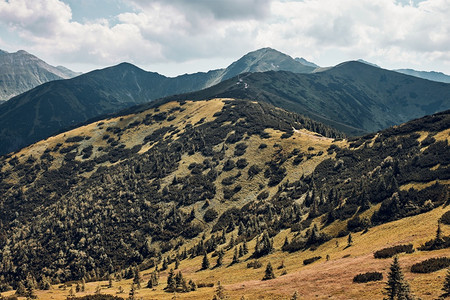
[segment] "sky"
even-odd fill
[[[387,69],[406,68],[429,71],[433,70],[450,74],[450,0],[222,0],[8,0],[0,0],[0,49],[11,52],[22,49],[35,55],[53,65],[62,65],[76,71],[84,72],[117,64],[126,61],[148,70],[171,76],[225,67],[245,54],[263,47],[270,47],[294,57],[302,57],[321,66],[332,66],[347,60],[363,59]]]

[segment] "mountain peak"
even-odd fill
[[[299,57],[295,58],[295,60],[301,63],[306,66],[315,67],[313,68],[318,68],[321,66],[318,66],[318,65],[303,58],[304,57],[298,58]]]
[[[316,68],[307,66],[295,60],[290,56],[272,48],[266,47],[248,53],[225,69],[222,79],[228,79],[242,73],[251,72],[282,71],[281,70],[297,73],[310,73]]]

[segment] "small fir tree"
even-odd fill
[[[275,278],[274,271],[273,273],[273,268],[270,262],[269,262],[266,267],[265,274],[262,280],[270,280]]]
[[[249,250],[248,247],[247,242],[248,241],[244,240],[243,245],[243,251],[244,255],[248,254]]]
[[[444,293],[443,297],[450,297],[450,267],[448,270],[447,268],[447,273],[445,278],[444,283],[442,290],[444,291]]]
[[[408,300],[413,299],[412,295],[411,295],[408,283],[405,280],[399,264],[398,258],[399,257],[395,256],[393,262],[390,267],[390,272],[389,270],[388,276],[387,287],[385,288],[387,297],[386,300],[396,300],[394,299],[403,300]]]
[[[237,247],[234,248],[234,253],[232,263],[233,264],[239,263],[239,257],[237,249]]]
[[[223,262],[224,254],[225,254],[223,250],[224,249],[219,250],[218,253],[216,267],[222,266]]]
[[[298,292],[296,291],[295,291],[291,298],[291,300],[298,300],[299,298]]]
[[[133,282],[135,286],[135,289],[140,289],[141,287],[141,279],[139,271],[140,270],[136,267],[134,270],[134,275]]]
[[[202,262],[202,266],[201,269],[204,270],[209,269],[210,267],[210,263],[208,258],[207,255],[206,251],[205,250],[204,255]]]
[[[349,233],[347,241],[348,243],[347,247],[348,245],[348,247],[352,245],[353,244],[353,240],[352,235],[353,234]]]

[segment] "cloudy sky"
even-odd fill
[[[87,71],[112,65],[125,61],[135,64],[144,69],[170,76],[225,67],[246,53],[264,47],[271,47],[294,57],[303,57],[322,66],[334,65],[343,61],[361,58],[389,69],[406,67],[422,70],[434,70],[450,74],[450,0],[241,0],[31,0],[0,0],[0,49],[12,52],[23,49],[54,65],[63,65],[77,71]]]

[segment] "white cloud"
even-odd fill
[[[450,0],[437,0],[415,1],[410,6],[409,1],[383,0],[307,0],[299,1],[277,0],[236,0],[220,1],[198,0],[121,0],[135,9],[117,15],[112,19],[92,19],[86,22],[74,22],[70,7],[59,0],[0,0],[0,27],[17,33],[24,45],[32,45],[27,50],[43,57],[52,57],[62,64],[84,63],[100,67],[126,61],[132,62],[149,69],[155,64],[161,65],[165,62],[172,65],[176,62],[191,69],[180,69],[178,73],[196,70],[194,61],[223,61],[231,58],[235,59],[247,52],[257,48],[269,46],[295,56],[303,56],[322,65],[335,64],[348,59],[363,58],[386,67],[410,66],[423,69],[434,69],[450,73],[450,20],[445,13],[450,11]],[[0,36],[0,43],[7,42],[7,36]],[[108,2],[99,0],[99,6]]]

